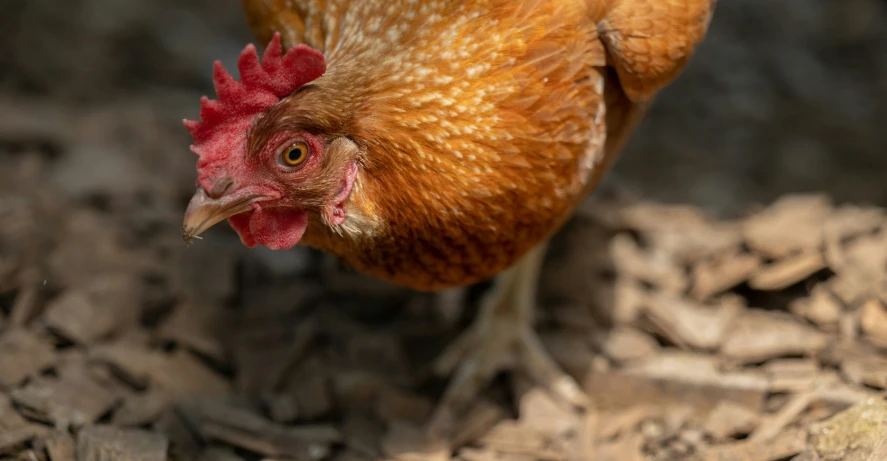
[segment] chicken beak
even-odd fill
[[[199,235],[214,225],[230,217],[250,210],[252,203],[258,194],[246,194],[230,193],[214,199],[209,196],[203,188],[199,188],[190,201],[184,215],[184,221],[182,231],[182,237],[188,244],[195,238],[200,238]]]

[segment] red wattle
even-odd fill
[[[261,245],[273,250],[290,249],[297,245],[303,236],[307,228],[308,218],[306,211],[277,208],[261,209],[233,216],[228,220],[230,225],[238,234],[243,244],[250,248]]]

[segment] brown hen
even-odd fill
[[[251,45],[241,55],[239,83],[216,65],[217,101],[204,100],[200,121],[188,123],[198,156],[198,190],[185,214],[184,233],[188,240],[226,217],[245,245],[285,249],[302,243],[330,252],[366,274],[417,289],[434,290],[470,284],[499,275],[473,326],[444,353],[434,367],[441,373],[455,372],[435,420],[445,422],[448,411],[469,401],[498,370],[518,367],[566,401],[582,405],[586,399],[576,383],[558,368],[542,347],[532,327],[535,289],[546,242],[597,184],[658,91],[678,75],[707,31],[714,0],[243,0],[249,25],[260,42],[270,43],[261,62]],[[290,50],[282,56],[279,40]]]

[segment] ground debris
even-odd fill
[[[109,461],[113,460],[140,461],[165,461],[167,457],[168,442],[163,436],[141,430],[131,429],[120,429],[109,426],[99,425],[85,427],[78,432],[76,450],[76,459],[84,461]]]
[[[44,318],[47,325],[53,330],[70,341],[81,344],[90,343],[126,329],[137,321],[139,313],[138,298],[138,282],[130,276],[117,274],[100,276],[92,280],[83,290],[75,289],[68,290],[48,305]]]
[[[322,459],[330,453],[330,444],[343,441],[343,434],[333,426],[322,425],[287,427],[270,421],[252,412],[215,399],[199,398],[180,402],[178,405],[185,416],[204,438],[216,440],[266,456],[294,456],[300,459]]]
[[[760,420],[760,414],[756,411],[728,401],[722,401],[717,404],[709,414],[704,425],[706,431],[719,439],[725,439],[749,434],[757,427]]]
[[[478,301],[474,287],[449,298],[454,316],[444,323],[426,309],[430,297],[372,281],[306,248],[285,256],[260,249],[243,250],[230,229],[218,225],[200,242],[185,248],[178,238],[183,201],[194,191],[190,177],[176,198],[118,183],[119,197],[88,196],[101,188],[60,177],[80,202],[72,204],[48,186],[39,200],[19,191],[0,206],[11,205],[14,216],[0,221],[0,457],[24,461],[126,460],[271,461],[421,461],[567,461],[788,460],[877,459],[879,447],[867,436],[887,427],[878,421],[887,372],[887,219],[881,209],[834,205],[824,196],[789,196],[738,221],[715,219],[696,207],[642,202],[582,214],[561,236],[574,247],[549,254],[539,298],[539,331],[545,348],[588,392],[594,404],[582,410],[565,407],[517,372],[495,381],[457,424],[451,440],[433,440],[425,430],[444,383],[422,374],[435,353],[460,331]],[[32,182],[0,180],[0,188],[27,186]]]
[[[11,391],[11,397],[16,403],[28,409],[30,416],[62,428],[73,426],[80,426],[93,423],[121,400],[121,395],[94,379],[84,367],[67,367],[59,377],[40,377],[21,388]]]
[[[760,362],[775,358],[815,353],[827,345],[828,339],[822,332],[801,323],[792,317],[781,313],[750,309],[739,316],[730,327],[721,349],[722,353],[731,359],[747,363]]]
[[[16,385],[29,376],[33,376],[51,365],[54,359],[52,345],[32,332],[19,328],[4,331],[0,338],[0,386]]]

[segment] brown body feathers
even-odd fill
[[[311,223],[302,241],[338,256],[364,273],[419,289],[434,289],[472,283],[495,275],[554,232],[601,178],[652,95],[680,71],[706,28],[713,0],[385,0],[244,0],[248,21],[258,40],[265,44],[278,31],[286,47],[304,43],[323,52],[328,70],[292,105],[293,117],[303,118],[311,130],[346,136],[360,147],[360,170],[347,206],[348,219],[336,228]],[[656,19],[686,25],[686,34],[667,29],[669,38],[640,39]],[[285,99],[278,110],[288,110]]]

